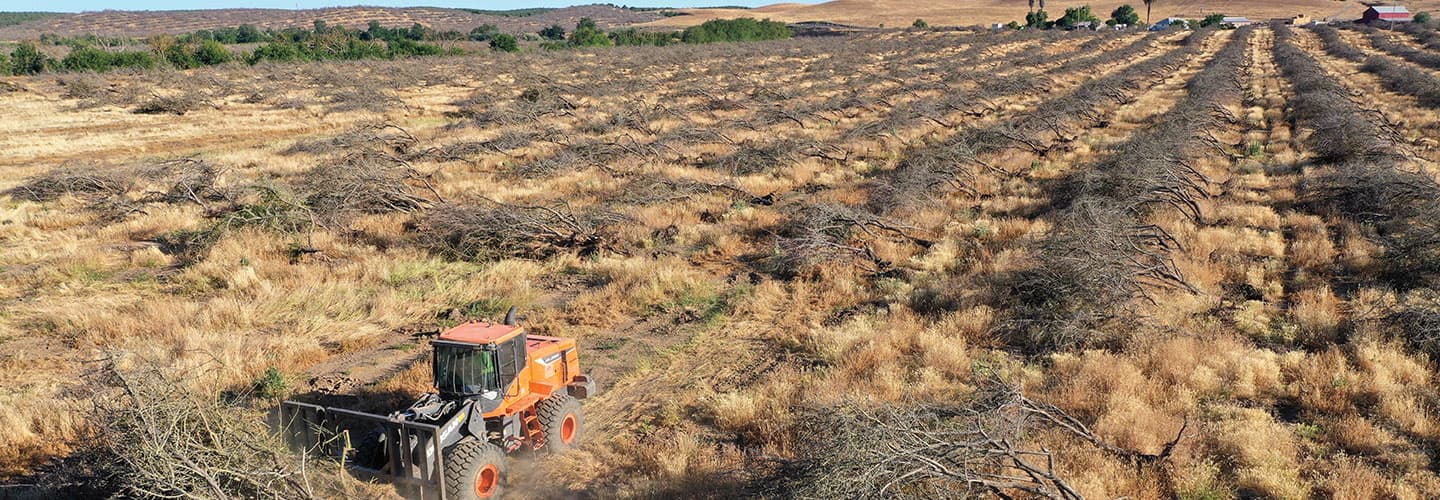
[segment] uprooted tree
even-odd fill
[[[1028,442],[1033,433],[1055,430],[1085,442],[1114,457],[1138,467],[1153,467],[1166,461],[1184,435],[1188,421],[1182,423],[1176,437],[1153,454],[1118,447],[1102,439],[1078,419],[1050,404],[1030,399],[1008,384],[994,380],[986,382],[964,405],[915,404],[863,405],[854,403],[810,410],[799,433],[815,438],[804,444],[799,459],[784,465],[781,471],[788,478],[786,494],[807,498],[961,498],[991,495],[1006,498],[1022,495],[1053,499],[1079,499],[1084,497],[1057,471],[1058,453]]]
[[[834,203],[803,204],[789,207],[790,219],[777,231],[776,246],[777,254],[772,266],[778,274],[792,276],[815,269],[819,264],[837,261],[853,262],[873,272],[884,272],[893,266],[875,252],[872,242],[883,239],[912,243],[927,248],[932,242],[911,235],[919,229],[878,216],[860,208]]]
[[[323,217],[323,222],[339,222],[352,215],[418,211],[442,199],[427,174],[421,173],[405,160],[381,151],[361,151],[329,162],[307,173],[303,181],[304,188],[309,194],[305,203]]]
[[[577,210],[567,204],[539,205],[521,205],[482,200],[473,205],[447,204],[433,208],[419,221],[417,234],[421,245],[449,258],[469,260],[483,260],[503,258],[543,258],[565,251],[572,251],[585,255],[609,249],[615,241],[613,230],[616,225],[627,220],[624,215],[600,208]]]
[[[84,466],[63,468],[46,482],[61,486],[94,488],[97,481],[108,494],[137,497],[184,498],[322,498],[336,495],[352,496],[358,493],[346,479],[324,463],[309,463],[289,452],[267,427],[260,412],[243,404],[243,398],[193,388],[197,373],[163,367],[123,354],[109,354],[88,381],[94,411],[88,412],[90,434],[76,455]]]

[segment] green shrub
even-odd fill
[[[8,55],[0,52],[0,76],[8,76],[12,74],[10,62]]]
[[[1137,12],[1131,5],[1125,4],[1115,9],[1111,15],[1111,20],[1118,25],[1123,25],[1134,26],[1140,24],[1140,19]]]
[[[1432,20],[1432,15],[1428,12],[1421,12],[1414,15],[1413,21],[1421,24],[1429,24]]]
[[[11,71],[17,75],[31,75],[40,73],[45,71],[51,64],[51,59],[39,52],[37,47],[32,42],[26,42],[18,46],[11,54]]]
[[[149,69],[154,68],[156,64],[156,60],[152,54],[148,52],[132,51],[123,51],[111,54],[111,62],[112,68],[128,68]]]
[[[72,51],[61,60],[61,67],[69,71],[86,71],[101,72],[110,70],[110,57],[108,52],[95,48],[87,47]]]
[[[1028,13],[1027,12],[1025,26],[1030,28],[1041,29],[1048,27],[1048,14],[1044,9]]]
[[[73,51],[60,61],[60,67],[68,71],[82,71],[103,72],[125,67],[146,69],[153,68],[156,61],[150,53],[129,51],[113,53],[93,47],[84,47]]]
[[[502,33],[496,25],[490,24],[483,24],[470,31],[469,38],[473,41],[489,41]]]
[[[286,62],[290,61],[343,59],[348,60],[373,59],[388,59],[398,57],[429,56],[447,54],[446,50],[435,44],[420,43],[419,40],[430,39],[439,36],[430,29],[418,24],[407,29],[389,29],[373,23],[367,31],[348,30],[343,27],[321,27],[323,31],[287,30],[274,37],[273,41],[258,48],[248,56],[247,62],[254,64],[264,61]],[[460,37],[459,32],[447,32],[446,37]],[[464,51],[450,51],[449,53],[462,53]]]
[[[437,45],[420,43],[404,38],[388,41],[389,52],[388,57],[399,57],[430,56],[442,54],[443,50]]]
[[[676,41],[674,33],[670,32],[646,32],[640,31],[634,28],[630,28],[625,30],[611,32],[609,35],[615,45],[626,46],[668,46]]]
[[[329,53],[320,53],[321,58],[332,58],[336,57],[349,60],[372,59],[376,59],[387,58],[390,53],[387,48],[373,42],[364,41],[357,39],[348,40],[345,51],[341,53],[333,55]]]
[[[720,19],[707,21],[700,25],[685,29],[681,36],[682,40],[687,43],[702,43],[736,41],[753,41],[783,39],[791,38],[793,34],[784,23],[767,19],[759,21],[752,18],[742,18],[725,20]]]
[[[288,379],[284,373],[274,367],[270,367],[264,373],[254,384],[254,392],[255,396],[262,399],[275,400],[284,397],[290,389],[290,384]]]
[[[1199,22],[1199,27],[1204,28],[1212,26],[1217,26],[1222,23],[1223,23],[1225,15],[1217,13],[1208,15]]]
[[[509,34],[502,33],[491,38],[488,44],[492,50],[507,52],[517,52],[519,49],[518,43],[515,37]]]
[[[577,24],[575,31],[571,34],[568,41],[569,45],[577,47],[606,46],[612,45],[612,41],[606,33],[600,30],[591,18],[586,17],[581,19]]]
[[[184,44],[175,43],[165,48],[162,52],[164,59],[172,66],[179,69],[189,69],[199,67],[200,64],[193,51]]]
[[[925,20],[917,18],[912,24],[913,28],[921,29],[925,29],[929,27],[928,23]]]
[[[564,40],[566,37],[566,30],[558,24],[554,24],[549,27],[543,29],[538,32],[539,35],[544,38],[550,40]]]
[[[255,43],[263,41],[265,37],[254,25],[244,24],[237,29],[236,39],[236,43]]]
[[[248,62],[253,65],[261,61],[286,62],[302,60],[308,59],[306,53],[296,44],[283,41],[276,41],[260,46],[253,51],[248,58]]]
[[[209,66],[222,64],[231,61],[235,56],[219,42],[212,40],[208,40],[201,43],[195,50],[195,57],[200,64]]]
[[[1055,21],[1055,26],[1067,29],[1073,28],[1080,23],[1084,22],[1099,23],[1098,19],[1093,13],[1090,6],[1086,5],[1081,7],[1067,8],[1064,16]]]

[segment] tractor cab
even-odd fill
[[[482,411],[489,412],[499,408],[507,392],[527,363],[527,336],[522,326],[476,322],[461,325],[445,332],[432,342],[434,353],[433,371],[436,388],[444,399],[473,399],[480,403]]]

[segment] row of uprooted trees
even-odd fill
[[[620,139],[575,139],[554,129],[510,131],[488,140],[420,150],[413,144],[386,144],[404,159],[466,160],[477,155],[501,154],[515,159],[508,172],[522,178],[539,178],[583,168],[599,168],[628,181],[631,188],[617,201],[644,204],[679,196],[719,193],[740,201],[772,204],[773,197],[754,196],[728,184],[665,180],[608,170],[607,166],[626,157],[642,161],[676,158],[675,146],[712,142],[733,144],[734,153],[700,161],[701,168],[722,170],[731,175],[755,174],[808,156],[841,161],[849,152],[814,140],[735,141],[708,127],[681,124],[664,133],[650,125],[655,119],[676,117],[664,108],[637,105],[617,110],[595,133],[618,129],[630,132]],[[470,207],[445,204],[426,210],[417,227],[425,234],[431,248],[451,258],[523,256],[543,257],[563,248],[584,253],[616,248],[609,230],[626,219],[616,211],[606,209],[577,211],[563,205],[531,206],[504,205],[487,201]],[[851,241],[858,234],[927,246],[930,242],[912,234],[913,228],[886,219],[875,212],[834,204],[808,204],[801,201],[780,206],[790,221],[775,230],[775,253],[756,259],[761,268],[781,276],[795,276],[815,264],[850,257],[878,272],[890,267],[870,247]],[[1042,118],[1027,122],[1026,132],[1057,129],[1058,116],[1095,105],[1091,99],[1115,99],[1142,86],[1158,69],[1182,60],[1194,47],[1125,70],[1123,74],[1084,84],[1083,89],[1045,110]],[[484,122],[527,123],[538,116],[567,114],[576,110],[583,91],[555,84],[533,88],[507,104],[489,107],[481,114],[469,114],[465,102],[456,117]],[[1123,60],[1152,49],[1157,37],[1148,37],[1118,50],[1072,60],[1064,66],[1074,69]],[[332,139],[295,145],[290,152],[322,153],[331,148],[346,147],[349,134]],[[555,145],[555,153],[534,159],[513,157],[509,152],[538,143]],[[963,163],[961,158],[939,159],[935,168],[944,169]],[[1012,86],[987,87],[982,81],[980,92],[1012,92]],[[928,181],[911,182],[905,189],[933,190]],[[1017,133],[996,135],[996,141],[1014,141]],[[750,91],[753,100],[768,95],[758,87]],[[628,199],[646,193],[656,195],[647,200]],[[651,188],[663,184],[669,191],[658,194]],[[940,171],[938,176],[953,176],[951,171]]]
[[[996,111],[1002,98],[1027,95],[1053,85],[1052,77],[1029,71],[1010,72],[998,79],[984,68],[1004,58],[985,49],[1006,43],[1027,43],[1043,35],[975,37],[964,56],[939,59],[907,46],[900,57],[885,61],[883,69],[855,73],[853,65],[881,64],[854,56],[858,51],[834,52],[780,84],[746,78],[717,78],[681,71],[653,83],[660,95],[626,99],[596,119],[578,124],[575,130],[590,135],[609,135],[605,140],[574,139],[547,129],[508,133],[497,140],[454,145],[451,158],[461,161],[494,152],[505,154],[525,145],[551,143],[555,152],[547,156],[517,158],[511,172],[524,179],[549,175],[567,166],[585,166],[626,154],[648,160],[664,154],[667,159],[736,175],[772,173],[805,157],[842,161],[851,157],[842,145],[882,137],[931,124],[951,129],[954,115],[979,116]],[[624,89],[614,81],[568,82],[545,76],[526,77],[522,92],[485,90],[454,103],[459,109],[447,114],[461,120],[452,126],[528,125],[546,119],[568,119],[588,110],[600,96],[637,94],[634,85],[644,80],[631,78]],[[1073,53],[1058,57],[1038,50],[1010,61],[1014,67],[1058,63],[1051,72],[1058,75],[1137,58],[1162,36],[1154,34],[1119,50],[1099,51],[1117,37],[1106,33],[1080,43]],[[783,132],[785,128],[832,127],[845,121],[853,122],[833,145]],[[677,145],[713,144],[734,152],[686,158]],[[774,140],[733,140],[725,130],[778,131]],[[1048,110],[1052,116],[1064,116],[1077,106]],[[836,98],[816,99],[815,94],[838,93]],[[806,92],[795,92],[791,86],[805,86]],[[865,40],[865,45],[882,45],[881,41]]]
[[[1354,102],[1348,89],[1328,74],[1312,56],[1296,46],[1293,32],[1282,27],[1273,54],[1283,74],[1292,82],[1295,94],[1291,101],[1293,121],[1314,132],[1305,139],[1324,167],[1305,180],[1301,199],[1315,210],[1334,212],[1361,224],[1367,237],[1383,246],[1383,256],[1367,269],[1342,269],[1357,279],[1405,292],[1401,301],[1382,313],[1383,320],[1413,347],[1440,356],[1440,296],[1434,289],[1440,282],[1440,201],[1440,183],[1405,149],[1402,134],[1383,120],[1383,116]],[[1320,30],[1321,36],[1330,40],[1329,30]]]
[[[1050,147],[1070,139],[1063,131],[1102,120],[1094,107],[1105,102],[1123,103],[1129,96],[1197,51],[1201,35],[1187,38],[1185,46],[1086,83],[1013,124],[984,129],[941,144],[917,146],[899,168],[874,181],[871,204],[860,208],[834,203],[812,204],[802,199],[777,207],[787,215],[786,222],[774,230],[774,254],[758,256],[754,264],[779,276],[792,277],[839,259],[880,273],[891,270],[893,263],[884,261],[865,240],[883,239],[924,247],[932,243],[892,216],[901,207],[936,201],[971,184],[977,156],[1022,144],[1031,149]],[[619,129],[625,133],[621,139],[575,139],[548,129],[504,133],[491,140],[447,146],[440,157],[461,160],[482,154],[502,154],[537,143],[554,145],[555,153],[537,158],[516,157],[508,172],[522,178],[546,177],[581,168],[601,168],[625,158],[643,161],[685,161],[676,146],[710,143],[731,145],[733,153],[699,160],[697,166],[734,175],[761,174],[808,157],[841,162],[852,153],[842,148],[815,140],[787,138],[735,141],[711,127],[691,123],[687,113],[675,114],[674,109],[637,103],[611,113],[608,122],[592,127],[597,134]],[[874,121],[886,128],[924,118],[943,125],[942,115],[988,112],[962,107],[945,96],[960,95],[979,102],[1043,87],[1045,78],[1020,74],[976,79],[974,86],[929,96],[917,96],[896,112],[912,117],[896,120],[892,113]],[[553,82],[522,93],[512,101],[471,113],[474,103],[461,102],[455,117],[483,123],[524,124],[548,115],[567,115],[576,111],[587,92]],[[1114,50],[1092,53],[1064,61],[1056,71],[1065,72],[1136,59],[1154,48],[1162,37],[1154,34]],[[501,215],[483,210],[446,213],[431,220],[458,247],[475,247],[459,229]],[[756,106],[755,114],[764,115],[773,103],[795,99],[758,85],[745,90],[746,99],[737,102],[708,91],[695,96],[734,103],[734,107]],[[740,201],[774,202],[773,198],[755,196],[731,186],[687,182],[688,187],[723,193]],[[789,118],[803,125],[821,112],[809,109],[800,115],[750,125],[774,124]],[[683,121],[664,133],[652,125],[658,119]],[[1101,36],[1080,45],[1092,50],[1114,40]],[[609,213],[578,218],[602,222],[617,220]],[[643,188],[652,179],[636,178],[631,184]],[[565,225],[579,219],[552,218],[550,222]],[[947,77],[936,82],[941,90],[950,88]],[[863,122],[853,130],[873,130]],[[611,175],[624,178],[630,174],[611,171]],[[977,50],[968,59],[982,58]],[[540,208],[538,214],[556,215]],[[576,247],[593,248],[588,242]]]
[[[1312,29],[1322,40],[1327,52],[1337,57],[1359,63],[1363,71],[1374,74],[1387,90],[1416,97],[1418,105],[1429,108],[1440,108],[1440,80],[1421,68],[1383,55],[1372,55],[1351,45],[1342,38],[1339,30],[1329,26],[1318,26]],[[1440,65],[1440,55],[1417,50],[1395,42],[1381,32],[1372,32],[1371,41],[1375,46],[1383,51],[1399,55],[1417,64]]]
[[[1023,174],[985,162],[985,156],[1009,149],[1020,149],[1043,155],[1073,142],[1073,129],[1098,125],[1106,118],[1101,106],[1123,104],[1167,70],[1178,66],[1198,52],[1198,43],[1211,33],[1202,32],[1187,38],[1181,47],[1127,66],[1112,74],[1086,81],[1072,90],[1055,97],[1033,111],[992,126],[968,129],[937,142],[917,144],[908,150],[896,168],[876,174],[868,181],[869,201],[862,207],[828,204],[812,206],[795,211],[777,233],[783,267],[791,276],[830,262],[854,262],[876,272],[893,272],[895,265],[879,257],[872,247],[880,240],[928,247],[933,242],[921,236],[918,228],[899,222],[908,214],[923,207],[939,205],[956,196],[974,197],[979,178],[987,173],[1007,178]],[[1151,49],[1160,37],[1148,36],[1118,49],[1065,62],[1062,66],[1080,68],[1135,59]],[[1015,79],[1010,75],[977,80],[976,88],[1011,87],[998,84]]]
[[[1073,130],[1098,124],[1105,119],[1101,104],[1121,105],[1130,101],[1136,91],[1145,88],[1160,74],[1194,56],[1198,49],[1198,42],[1210,32],[1198,32],[1187,39],[1183,47],[1127,66],[1120,71],[1084,82],[1071,91],[1049,98],[1037,109],[993,126],[967,129],[941,141],[912,148],[896,168],[876,177],[872,183],[870,208],[879,213],[889,214],[936,202],[946,197],[957,194],[974,196],[978,177],[985,171],[1007,178],[1024,173],[1006,170],[982,160],[985,155],[1013,148],[1026,150],[1042,156],[1064,147],[1074,140]],[[1064,66],[1075,69],[1134,60],[1152,48],[1159,37],[1153,34],[1121,48],[1068,62]],[[1012,81],[1010,76],[978,82],[981,89]]]
[[[1181,245],[1163,226],[1152,222],[1158,212],[1166,211],[1198,224],[1204,223],[1201,201],[1209,196],[1210,179],[1197,167],[1197,160],[1224,148],[1210,131],[1226,128],[1236,119],[1224,107],[1240,100],[1239,76],[1250,31],[1242,28],[1186,86],[1187,95],[1170,110],[1114,148],[1114,152],[1089,169],[1063,180],[1051,202],[1058,210],[1052,231],[1038,244],[1037,266],[1009,278],[1006,302],[1014,314],[1003,330],[1012,343],[1035,353],[1106,342],[1110,332],[1127,330],[1143,318],[1135,305],[1152,301],[1151,290],[1190,287],[1171,257]]]
[[[1117,316],[1116,309],[1145,296],[1146,283],[1184,284],[1165,255],[1176,243],[1158,227],[1138,222],[1152,202],[1161,202],[1199,216],[1194,197],[1204,196],[1203,176],[1169,148],[1190,132],[1228,117],[1212,118],[1224,108],[1196,105],[1183,110],[1198,115],[1181,120],[1176,114],[1167,127],[1159,127],[1126,144],[1122,154],[1105,162],[1093,173],[1071,179],[1061,194],[1060,227],[1041,245],[1042,261],[1049,264],[1015,278],[1009,286],[1011,306],[1020,313],[1009,325],[1015,345],[1031,351],[1073,346],[1088,338],[1101,323]],[[1024,150],[1042,156],[1069,145],[1077,128],[1102,125],[1107,116],[1102,105],[1120,106],[1132,101],[1134,94],[1194,57],[1210,31],[1189,35],[1179,48],[1132,64],[1115,73],[1091,80],[1053,98],[1035,110],[990,127],[970,129],[939,142],[913,148],[896,168],[872,179],[869,210],[892,218],[957,195],[974,196],[978,179],[987,173],[1005,178],[1022,175],[985,162],[984,157],[1008,149]],[[1212,76],[1233,69],[1237,48],[1227,48],[1223,55],[1227,67],[1209,70],[1191,84],[1212,93],[1225,81]],[[1156,40],[1151,36],[1097,58],[1111,62],[1136,58]]]
[[[1189,158],[1225,148],[1204,130],[1235,120],[1220,103],[1238,100],[1237,76],[1248,31],[1242,31],[1187,88],[1190,97],[1153,127],[1143,131],[1091,171],[1071,177],[1056,190],[1057,229],[1037,245],[1039,267],[1005,278],[1003,302],[1014,314],[1002,329],[1013,345],[1031,353],[1099,343],[1102,329],[1135,316],[1132,306],[1149,299],[1151,287],[1188,287],[1169,257],[1179,244],[1161,227],[1144,221],[1156,207],[1166,207],[1198,222],[1203,217],[1198,199],[1207,196],[1207,180]],[[1121,106],[1152,82],[1193,58],[1210,32],[1199,32],[1187,38],[1180,48],[1088,82],[1047,101],[1047,105],[991,127],[966,130],[943,141],[912,148],[898,166],[871,179],[869,204],[864,207],[815,205],[790,218],[778,235],[789,269],[803,269],[849,259],[879,272],[893,271],[893,264],[877,258],[871,244],[882,239],[927,246],[932,242],[915,236],[918,229],[899,222],[911,210],[944,202],[956,196],[975,196],[978,178],[986,174],[1010,177],[1024,173],[1006,171],[983,160],[987,155],[1013,148],[1044,154],[1067,145],[1075,127],[1103,126],[1102,102]],[[1131,58],[1146,48],[1152,39],[1146,38],[1108,57]]]
[[[410,239],[417,245],[456,259],[484,259],[510,257],[542,258],[559,251],[595,252],[613,243],[604,232],[625,217],[603,208],[574,209],[563,203],[532,205],[502,203],[480,198],[464,203],[451,203],[441,196],[432,174],[415,168],[411,162],[436,153],[432,150],[417,151],[414,137],[394,125],[367,126],[327,140],[297,143],[286,152],[337,152],[290,183],[241,180],[222,167],[203,160],[184,159],[134,166],[63,165],[6,191],[16,199],[44,202],[69,196],[81,199],[104,220],[119,220],[158,204],[191,204],[202,207],[207,225],[158,235],[155,242],[185,264],[202,260],[210,247],[231,230],[254,228],[297,236],[296,252],[305,252],[310,232],[319,229],[342,231],[357,216],[393,213],[418,214]]]
[[[1179,242],[1151,221],[1158,215],[1178,215],[1200,225],[1206,223],[1203,199],[1208,196],[1210,182],[1192,158],[1228,151],[1235,145],[1221,144],[1211,131],[1237,126],[1226,106],[1240,102],[1243,90],[1240,81],[1251,31],[1243,28],[1186,87],[1188,96],[1089,170],[1071,176],[1056,187],[1054,229],[1036,244],[1038,265],[1001,279],[1012,316],[1000,326],[1012,345],[1036,353],[1105,343],[1107,331],[1119,331],[1141,319],[1134,305],[1146,303],[1154,290],[1189,288],[1171,257]],[[1002,384],[983,384],[972,398],[952,404],[844,405],[812,411],[800,435],[819,436],[781,470],[797,480],[781,482],[789,493],[813,496],[912,498],[1024,494],[1047,498],[1077,498],[1079,493],[1056,472],[1051,451],[1021,446],[1029,435],[1044,430],[1060,430],[1142,468],[1162,462],[1176,441],[1152,456],[1108,445],[1060,409],[1027,398]],[[1324,167],[1307,174],[1300,203],[1316,213],[1337,213],[1360,222],[1385,251],[1375,268],[1338,270],[1410,293],[1378,317],[1416,349],[1440,355],[1440,294],[1434,293],[1440,262],[1440,186],[1432,175],[1415,167],[1394,133],[1379,115],[1356,104],[1346,90],[1291,40],[1289,31],[1281,27],[1274,58],[1295,90],[1290,118],[1312,133],[1302,137]]]
[[[624,157],[650,159],[676,151],[671,144],[728,143],[734,147],[734,153],[699,160],[699,166],[738,175],[761,173],[809,157],[845,159],[850,152],[817,141],[783,138],[776,141],[735,141],[701,125],[681,126],[661,135],[654,121],[688,116],[673,109],[636,105],[613,113],[607,123],[597,124],[601,133],[616,128],[635,132],[622,139],[571,140],[547,130],[507,133],[495,139],[419,151],[414,139],[402,131],[360,130],[332,139],[297,144],[290,153],[345,150],[345,155],[328,160],[295,185],[260,183],[222,185],[223,167],[187,160],[123,171],[85,166],[59,168],[16,189],[18,197],[41,200],[72,192],[87,197],[109,217],[122,217],[154,201],[196,203],[205,206],[214,224],[200,229],[164,235],[161,243],[192,261],[225,230],[251,225],[297,233],[316,226],[337,227],[354,214],[420,210],[434,204],[434,228],[447,233],[445,253],[455,256],[494,247],[507,256],[569,246],[588,251],[604,246],[601,235],[606,226],[621,219],[613,211],[601,210],[582,213],[567,206],[515,206],[480,200],[468,207],[453,207],[438,196],[427,175],[410,166],[418,159],[465,160],[479,154],[503,153],[541,141],[558,145],[555,155],[515,163],[514,172],[518,177],[541,177],[588,166],[602,167]],[[515,124],[551,114],[567,114],[577,108],[575,96],[593,95],[607,84],[577,87],[555,84],[525,91],[505,105],[491,106],[476,120]],[[770,86],[744,82],[756,118],[744,127],[768,126],[786,120],[826,120],[823,111],[779,104],[797,97]],[[495,227],[499,224],[531,232],[540,243],[507,249],[501,240],[479,241],[456,230]],[[972,42],[976,59],[984,48],[1036,35],[980,37]],[[986,86],[964,95],[981,98],[1016,91],[1015,84]],[[952,64],[939,77],[939,84],[971,74]],[[904,111],[906,121],[934,115],[934,111],[921,106]],[[136,194],[135,174],[151,183],[172,183]],[[1107,52],[1083,59],[1091,65],[1117,59]],[[1011,78],[1005,81],[1033,89],[1038,84]],[[408,144],[379,137],[380,131],[406,139]],[[1098,37],[1081,46],[1093,48],[1110,39]],[[954,112],[956,103],[940,103],[941,111]],[[906,81],[936,81],[934,74]],[[737,196],[745,195],[732,188],[722,191]],[[636,184],[654,184],[648,179],[635,179]]]
[[[1401,58],[1419,65],[1434,69],[1440,69],[1440,52],[1416,48],[1408,44],[1396,41],[1392,36],[1404,36],[1389,30],[1382,30],[1368,25],[1358,24],[1340,26],[1346,29],[1352,29],[1365,34],[1371,45],[1381,51]],[[1323,37],[1327,38],[1327,50],[1330,37],[1324,34],[1335,29],[1329,26],[1317,26],[1312,28]],[[1434,28],[1425,28],[1430,33],[1435,33]]]
[[[1209,181],[1191,158],[1227,148],[1209,130],[1228,127],[1235,119],[1224,106],[1241,100],[1240,74],[1251,30],[1241,30],[1187,86],[1187,97],[1092,168],[1072,175],[1055,186],[1054,230],[1034,244],[1036,266],[999,279],[1002,300],[1012,316],[999,327],[1012,346],[1027,352],[1047,352],[1102,343],[1107,332],[1139,315],[1134,305],[1147,301],[1153,289],[1188,287],[1170,257],[1179,243],[1149,218],[1165,210],[1203,223],[1202,199],[1208,196]],[[1052,405],[1031,399],[998,378],[991,378],[961,400],[941,404],[913,401],[897,404],[853,403],[805,410],[797,434],[806,437],[795,459],[779,466],[776,493],[806,497],[917,498],[1024,495],[1071,500],[1082,496],[1057,470],[1057,454],[1027,443],[1039,433],[1057,432],[1070,436],[1138,468],[1163,465],[1186,429],[1154,454],[1117,447],[1094,434],[1083,422]],[[1081,86],[1051,102],[1060,112],[1038,109],[990,130],[972,130],[910,152],[898,169],[872,180],[872,206],[819,218],[804,227],[832,228],[838,218],[869,229],[860,233],[885,235],[874,214],[897,217],[909,210],[956,195],[972,195],[985,155],[1010,148],[1040,152],[1064,146],[1075,126],[1101,126],[1105,116],[1098,103],[1124,104],[1150,82],[1193,59],[1209,31],[1192,36],[1181,48]],[[864,247],[838,250],[864,256]],[[1003,177],[1020,173],[991,171]]]

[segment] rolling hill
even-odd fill
[[[752,9],[730,8],[677,9],[682,15],[666,17],[655,11],[642,11],[603,5],[588,5],[541,11],[527,15],[497,15],[460,9],[420,7],[398,8],[356,6],[306,10],[263,9],[228,9],[173,11],[105,11],[55,15],[0,28],[0,41],[31,39],[46,33],[68,36],[88,34],[111,36],[141,36],[166,33],[172,34],[247,24],[268,28],[305,27],[320,19],[331,25],[362,27],[374,20],[388,26],[407,26],[418,23],[440,30],[469,30],[481,24],[493,24],[508,32],[532,32],[553,24],[571,27],[582,17],[591,17],[604,27],[636,26],[652,29],[680,29],[712,19],[751,17],[791,22],[822,21],[865,27],[900,27],[910,25],[916,19],[924,19],[932,25],[979,25],[1023,19],[1029,3],[1017,0],[979,0],[960,2],[933,0],[835,0],[816,4],[779,3]],[[1357,19],[1364,7],[1362,2],[1341,0],[1277,0],[1261,2],[1242,0],[1160,0],[1153,5],[1152,20],[1173,16],[1196,18],[1212,13],[1246,16],[1255,19],[1290,17],[1301,13],[1319,19]],[[1050,0],[1045,5],[1055,18],[1068,8],[1089,4],[1101,18],[1126,2],[1144,11],[1140,0]],[[1413,11],[1440,10],[1440,0],[1399,1]]]
[[[481,24],[494,24],[509,32],[532,32],[555,23],[570,27],[583,17],[591,17],[603,26],[614,27],[654,21],[661,18],[660,14],[601,5],[587,5],[557,9],[526,16],[506,16],[481,14],[459,9],[425,8],[344,7],[306,10],[259,9],[229,9],[174,11],[105,11],[58,15],[0,28],[0,40],[20,40],[40,37],[44,32],[66,36],[93,34],[108,36],[144,36],[154,34],[173,34],[250,24],[265,28],[309,27],[318,19],[332,25],[363,27],[373,20],[388,26],[407,26],[417,23],[439,30],[454,30],[467,31]]]
[[[1019,0],[979,0],[959,2],[934,0],[835,0],[816,4],[782,3],[751,9],[680,9],[686,15],[663,18],[645,25],[657,27],[683,27],[698,24],[706,20],[741,17],[767,18],[788,22],[825,21],[858,26],[908,26],[919,17],[934,25],[978,25],[1015,20],[1023,21],[1029,3]],[[1195,18],[1211,13],[1245,16],[1255,19],[1290,17],[1302,13],[1314,18],[1329,19],[1355,19],[1365,9],[1364,3],[1353,1],[1317,0],[1270,0],[1266,1],[1230,0],[1187,0],[1171,1],[1159,0],[1152,5],[1152,19],[1157,20],[1172,16]],[[1121,4],[1132,4],[1144,15],[1142,2],[1138,0],[1051,0],[1044,3],[1054,19],[1067,8],[1090,4],[1097,15],[1104,17]],[[1440,10],[1440,0],[1396,2],[1410,7],[1412,11]]]

